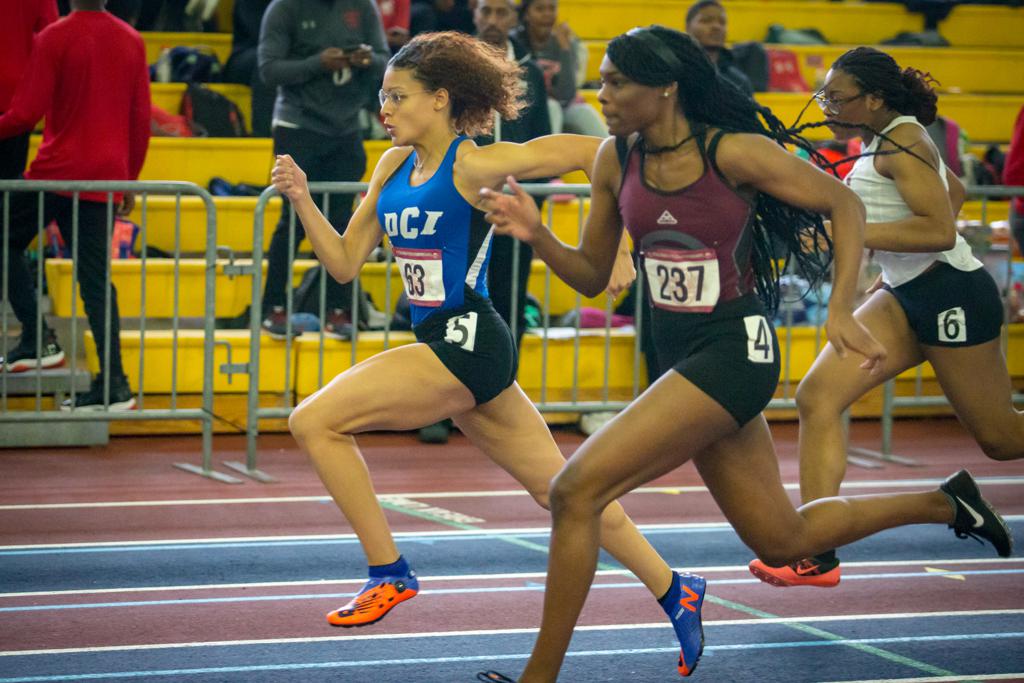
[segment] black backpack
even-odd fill
[[[236,104],[223,95],[196,83],[189,83],[181,101],[180,114],[184,116],[194,135],[213,137],[243,137],[247,135],[244,118]]]

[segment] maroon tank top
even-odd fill
[[[627,153],[618,200],[620,215],[640,255],[652,303],[662,309],[678,312],[707,313],[718,304],[747,294],[754,290],[754,276],[751,263],[753,206],[720,177],[703,153],[704,172],[699,179],[682,189],[665,192],[648,186],[643,179],[641,152],[633,144]]]

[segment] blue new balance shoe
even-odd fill
[[[678,671],[681,676],[690,676],[696,668],[704,648],[704,635],[702,625],[701,612],[706,590],[706,581],[703,577],[688,573],[681,574],[675,573],[672,585],[666,595],[661,599],[660,604],[670,618],[681,646],[681,651],[678,663]]]

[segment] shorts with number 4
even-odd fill
[[[983,267],[970,271],[962,271],[940,262],[911,281],[893,288],[885,286],[895,297],[905,312],[910,326],[921,344],[933,346],[956,347],[969,347],[990,341],[1000,336],[1004,315],[1004,310],[997,286],[989,273]]]
[[[695,385],[729,412],[740,427],[759,415],[774,395],[780,372],[778,342],[774,328],[757,295],[750,294],[720,303],[709,313],[675,313],[657,308],[653,309],[653,333],[660,367],[670,367]]]
[[[490,301],[467,288],[463,305],[455,308],[437,310],[414,328],[417,341],[428,345],[441,361],[472,393],[478,406],[496,397],[516,380],[518,358],[513,338],[507,325],[494,309]]]

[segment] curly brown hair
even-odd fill
[[[520,77],[521,67],[496,48],[463,33],[448,31],[417,35],[388,61],[389,69],[412,69],[415,78],[431,90],[446,89],[449,93],[455,129],[471,137],[487,133],[493,128],[493,111],[506,120],[515,119],[526,104],[523,100],[524,90]]]

